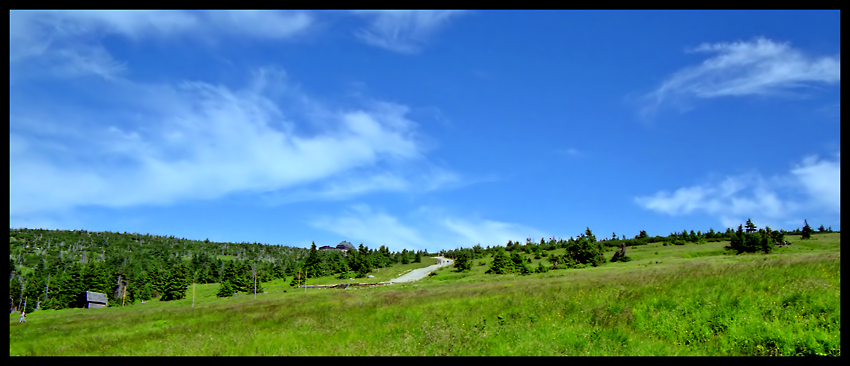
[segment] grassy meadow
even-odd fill
[[[840,356],[840,233],[817,234],[805,242],[794,236],[787,237],[793,244],[769,254],[730,254],[722,249],[728,242],[664,246],[659,243],[626,249],[631,262],[607,263],[601,267],[550,271],[526,276],[484,274],[493,258],[475,259],[468,273],[456,273],[446,267],[421,281],[370,288],[322,289],[292,289],[288,279],[264,283],[266,294],[217,299],[218,284],[197,285],[192,308],[191,286],[186,300],[138,303],[123,308],[46,310],[27,315],[28,324],[18,324],[18,314],[10,314],[10,355],[294,355],[414,355],[418,356],[463,355],[672,356],[676,355],[779,356],[808,355]],[[376,278],[349,280],[322,278],[308,280],[308,285],[353,282],[378,282],[390,280],[410,270],[435,264],[425,257],[423,263],[399,265],[373,273]],[[606,260],[614,254],[613,249],[606,253]]]

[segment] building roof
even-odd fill
[[[336,249],[355,250],[354,251],[358,250],[351,244],[352,243],[346,241],[342,241],[341,243],[336,246]]]
[[[107,302],[107,298],[105,294],[101,293],[92,292],[86,291],[85,295],[86,297],[86,301],[91,302],[105,303]]]

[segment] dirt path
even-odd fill
[[[410,282],[419,280],[427,276],[431,272],[436,270],[442,267],[453,265],[453,260],[444,258],[439,256],[437,257],[431,257],[440,261],[441,263],[430,266],[423,268],[413,270],[395,279],[390,281],[389,283],[395,283]]]

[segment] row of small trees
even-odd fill
[[[549,269],[570,268],[587,265],[596,266],[605,263],[604,250],[601,242],[597,241],[591,230],[587,228],[585,233],[579,236],[577,240],[571,239],[563,242],[563,246],[566,250],[566,254],[560,256],[556,255],[546,255],[553,266],[547,268],[540,263],[536,269],[532,269],[528,266],[528,262],[518,250],[511,250],[519,247],[510,241],[506,248],[498,247],[491,251],[493,258],[490,268],[485,272],[489,274],[502,274],[513,273],[526,274],[544,272]],[[454,259],[454,267],[457,271],[461,272],[470,270],[474,259],[483,257],[485,251],[480,250],[480,245],[467,250],[458,250],[448,255]],[[540,246],[531,249],[528,253],[537,253],[548,245],[543,241]]]
[[[547,243],[543,238],[539,244],[529,241],[523,246],[511,241],[504,247],[484,248],[478,245],[468,249],[458,249],[444,253],[444,255],[455,260],[454,267],[457,272],[470,271],[473,259],[482,258],[488,253],[494,258],[486,274],[501,274],[512,273],[527,274],[537,272],[544,272],[550,269],[573,268],[586,265],[597,266],[607,262],[603,256],[603,242],[598,241],[588,227],[585,233],[574,239],[555,241],[554,237]],[[703,244],[709,240],[728,237],[731,243],[727,248],[738,253],[751,252],[771,252],[777,244],[784,243],[785,231],[776,231],[769,228],[759,229],[748,219],[746,225],[739,225],[737,232],[727,228],[727,233],[715,233],[712,228],[708,233],[699,233],[684,231],[672,234],[668,237],[649,237],[644,230],[635,239],[617,240],[620,246],[635,245],[661,241],[677,245],[683,245],[687,243]],[[530,259],[524,260],[519,251],[534,255],[536,260],[546,256],[552,266],[547,268],[540,261],[536,269],[529,268]],[[801,234],[803,239],[809,239],[815,232],[804,219],[805,225],[802,230],[796,230]],[[611,259],[611,262],[631,260],[621,251],[617,251]],[[566,248],[566,254],[560,256],[544,253],[559,248]],[[825,230],[822,225],[818,232],[824,233],[832,232],[831,228]],[[604,245],[613,246],[614,239],[605,241]]]
[[[747,223],[739,226],[737,230],[731,239],[730,244],[727,249],[733,250],[740,254],[746,252],[758,252],[771,253],[776,245],[785,243],[784,237],[787,232],[781,231],[775,231],[768,227],[762,229],[758,229],[749,218]],[[816,232],[808,225],[807,220],[804,220],[804,226],[801,230],[797,230],[803,240],[810,239],[812,234]],[[822,225],[818,231],[822,233],[828,232],[832,232],[830,227],[829,231],[825,230]]]

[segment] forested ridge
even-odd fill
[[[260,292],[264,282],[291,277],[293,287],[300,281],[299,273],[312,278],[334,275],[338,278],[365,277],[372,271],[398,264],[421,262],[422,258],[436,254],[417,251],[392,252],[386,247],[371,249],[361,244],[344,254],[338,250],[320,251],[313,242],[310,249],[257,243],[223,243],[135,233],[94,232],[79,230],[10,229],[10,300],[13,309],[25,304],[27,313],[39,309],[59,309],[82,306],[80,295],[87,291],[107,293],[109,306],[134,303],[155,298],[165,301],[183,298],[192,283],[221,283],[220,296],[231,296],[235,293],[254,291],[254,277]],[[459,248],[438,253],[455,260],[455,266],[460,272],[469,269],[472,260],[489,256],[495,258],[488,274],[529,273],[600,265],[610,261],[629,261],[628,256],[617,254],[610,259],[603,257],[604,247],[624,247],[660,242],[671,245],[699,244],[708,242],[731,241],[727,249],[738,252],[769,252],[788,235],[799,235],[804,239],[815,233],[829,233],[832,229],[821,226],[816,232],[808,225],[790,232],[758,228],[750,220],[736,230],[697,232],[685,230],[664,236],[648,236],[645,230],[631,238],[615,234],[598,240],[589,228],[574,239],[540,239],[539,243],[529,238],[523,243],[510,241],[504,246]],[[552,266],[527,267],[529,260],[523,253],[538,259],[545,257]],[[554,249],[566,249],[562,255],[551,253]]]
[[[254,243],[224,243],[136,233],[94,232],[79,230],[10,229],[10,299],[14,307],[22,306],[25,299],[27,313],[39,309],[58,309],[81,306],[80,295],[86,291],[107,293],[109,306],[133,303],[154,298],[166,301],[183,298],[190,283],[227,283],[230,290],[237,293],[253,291],[254,275],[262,290],[262,282],[295,276],[296,270],[311,277],[334,275],[341,277],[364,277],[374,269],[420,260],[424,252],[391,252],[383,246],[376,250],[362,245],[345,255],[338,251],[319,251],[314,244],[309,249],[295,247]]]

